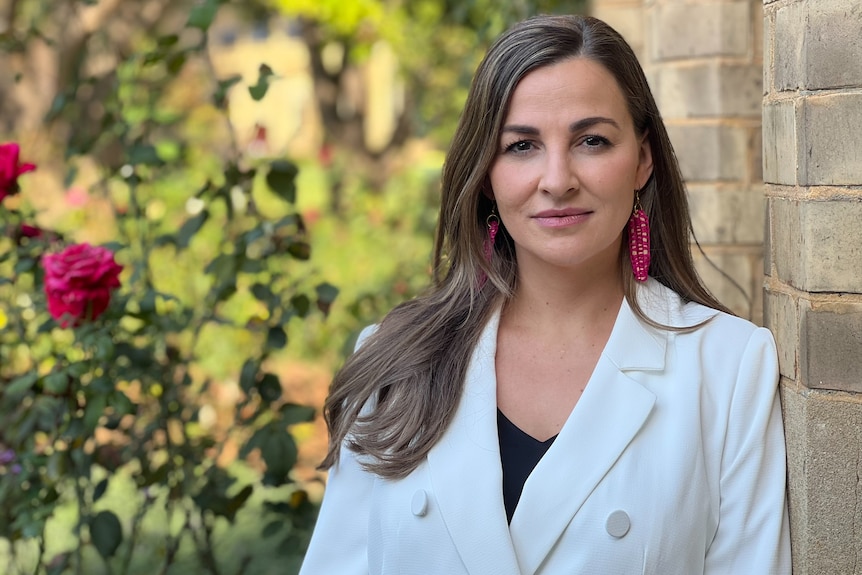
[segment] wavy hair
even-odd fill
[[[326,469],[337,463],[342,445],[362,455],[363,467],[379,476],[394,479],[406,476],[419,465],[450,424],[459,401],[472,352],[490,315],[514,293],[518,276],[513,241],[501,225],[490,263],[483,254],[486,220],[491,211],[488,174],[497,153],[499,137],[512,95],[521,78],[536,69],[578,56],[600,63],[614,76],[624,96],[638,136],[647,134],[653,161],[653,173],[639,195],[651,228],[651,276],[687,300],[728,312],[703,285],[694,268],[689,245],[692,230],[684,184],[671,143],[641,66],[627,42],[607,24],[590,16],[538,16],[515,25],[496,40],[477,69],[442,171],[442,194],[434,254],[434,278],[425,294],[392,309],[365,343],[347,361],[335,377],[323,410],[330,436],[328,452],[320,468]],[[626,300],[636,315],[651,325],[665,328],[644,314],[636,298],[637,287],[627,264],[624,235],[620,253],[620,268]],[[484,272],[488,281],[477,280]]]

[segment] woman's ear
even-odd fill
[[[486,175],[481,191],[486,198],[491,201],[495,201],[495,198],[492,186],[491,187],[490,177]]]
[[[651,147],[649,139],[649,133],[645,132],[641,138],[639,153],[639,159],[636,177],[636,183],[637,189],[641,189],[648,183],[653,171],[653,163]]]

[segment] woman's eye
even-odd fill
[[[504,148],[506,152],[519,153],[523,153],[531,150],[533,147],[532,143],[528,141],[519,141],[508,145]]]
[[[588,136],[583,139],[583,143],[588,147],[600,147],[609,144],[609,142],[606,138],[599,136]]]

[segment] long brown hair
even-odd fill
[[[477,70],[443,169],[441,203],[434,255],[435,275],[427,293],[392,310],[365,343],[336,374],[324,410],[330,436],[328,453],[320,467],[328,468],[337,462],[342,444],[362,455],[364,468],[385,478],[401,478],[413,471],[446,430],[457,408],[472,352],[489,315],[515,291],[517,270],[513,242],[501,225],[490,263],[483,256],[482,245],[491,204],[487,193],[489,171],[496,154],[501,129],[513,91],[521,79],[532,70],[574,57],[585,57],[601,64],[615,77],[626,100],[638,135],[647,134],[652,153],[653,174],[639,195],[651,227],[651,276],[688,300],[728,312],[704,287],[694,268],[689,247],[691,224],[683,181],[673,149],[641,67],[627,42],[606,23],[589,16],[538,16],[515,25],[495,41]],[[620,265],[627,302],[639,318],[652,325],[659,325],[643,313],[635,296],[637,288],[621,248]],[[483,272],[488,281],[478,281]]]

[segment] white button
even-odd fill
[[[609,535],[616,538],[623,538],[628,532],[631,525],[630,519],[626,512],[622,510],[616,510],[609,515],[606,521],[606,529]]]
[[[424,516],[427,512],[428,504],[428,498],[426,492],[420,489],[414,493],[411,504],[411,510],[414,515],[420,517]]]

